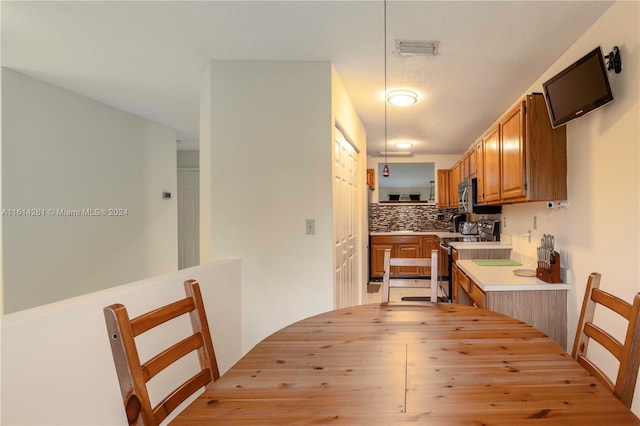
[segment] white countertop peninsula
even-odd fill
[[[567,295],[570,285],[565,283],[553,284],[547,283],[534,277],[523,277],[514,275],[513,270],[518,269],[530,269],[530,263],[516,266],[481,266],[472,259],[462,259],[456,261],[453,295],[455,301],[461,304],[471,305],[497,312],[519,319],[543,331],[563,348],[567,349]]]
[[[530,290],[537,291],[560,290],[568,290],[571,284],[563,283],[559,283],[553,284],[542,281],[535,277],[523,277],[514,275],[513,271],[517,269],[524,269],[526,266],[481,266],[477,264],[472,260],[457,260],[458,267],[484,292],[493,291],[521,291]]]

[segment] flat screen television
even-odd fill
[[[544,94],[552,126],[555,128],[613,101],[613,96],[608,77],[601,48],[598,47],[547,81],[543,85]]]

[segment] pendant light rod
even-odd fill
[[[385,164],[383,168],[383,177],[388,177],[390,173],[389,174],[389,169],[387,155],[387,141],[388,137],[387,120],[387,103],[386,99],[387,95],[387,56],[386,52],[387,42],[387,1],[385,0],[383,1],[384,11],[384,21],[383,25],[384,33],[384,135],[385,157]]]

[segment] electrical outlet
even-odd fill
[[[503,228],[506,228],[507,226],[507,217],[503,217]]]
[[[315,219],[306,219],[305,222],[305,231],[306,235],[315,235]]]
[[[533,216],[533,229],[536,230],[537,230],[537,216]]]

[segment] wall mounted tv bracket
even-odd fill
[[[614,46],[612,51],[604,57],[607,59],[607,71],[614,70],[617,74],[621,72],[622,68],[622,65],[620,53],[618,46]]]

